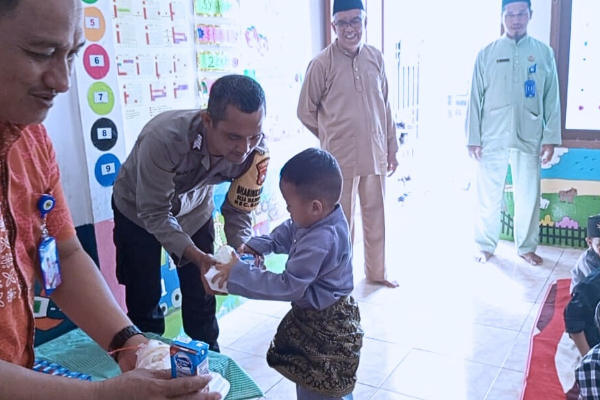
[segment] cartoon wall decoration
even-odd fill
[[[75,324],[67,318],[65,314],[61,310],[49,297],[48,298],[37,283],[36,285],[33,309],[35,321],[35,337],[34,346],[44,343],[70,331],[75,328]]]
[[[585,240],[586,234],[586,223],[588,216],[600,213],[600,151],[592,149],[562,148],[557,148],[553,160],[546,166],[542,168],[541,179],[542,195],[540,201],[540,244],[587,248]],[[502,237],[509,240],[513,240],[513,233],[512,216],[514,212],[514,205],[510,174],[507,182],[505,198],[507,207],[502,216]]]

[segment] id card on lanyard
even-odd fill
[[[525,92],[525,97],[528,98],[532,98],[536,96],[536,83],[534,79],[533,79],[537,71],[537,64],[533,64],[532,66],[528,67],[528,78],[525,82],[524,86]]]
[[[38,252],[44,288],[47,296],[50,296],[53,292],[62,282],[59,262],[58,251],[55,238],[49,235],[46,225],[46,218],[49,212],[54,208],[55,202],[54,197],[49,194],[43,194],[40,198],[37,205],[41,215],[41,240],[38,248]]]

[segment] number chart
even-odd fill
[[[146,0],[142,1],[120,0],[110,0],[113,4],[113,16],[112,21],[115,32],[115,41],[118,87],[120,91],[118,95],[118,102],[124,117],[123,128],[126,153],[130,151],[145,124],[158,113],[174,109],[189,109],[198,107],[198,98],[194,94],[196,79],[193,26],[193,0]]]
[[[119,70],[113,57],[114,52],[114,41],[110,2],[100,2],[89,0],[83,0],[83,25],[86,44],[82,50],[82,54],[75,63],[80,118],[82,126],[85,154],[94,221],[102,221],[112,218],[112,211],[110,207],[111,187],[114,183],[121,164],[121,160],[125,155],[125,146],[120,134],[123,130],[117,78]]]

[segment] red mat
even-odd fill
[[[563,312],[571,297],[569,291],[571,279],[560,279],[549,286],[531,335],[529,354],[521,400],[577,400],[579,391],[574,378],[574,370],[581,360],[578,350],[565,331]]]

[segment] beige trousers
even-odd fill
[[[352,241],[354,244],[355,210],[357,194],[359,198],[364,239],[365,273],[368,280],[375,281],[381,281],[387,278],[385,260],[385,215],[384,211],[385,175],[368,175],[343,180],[343,188],[340,202],[350,227]]]

